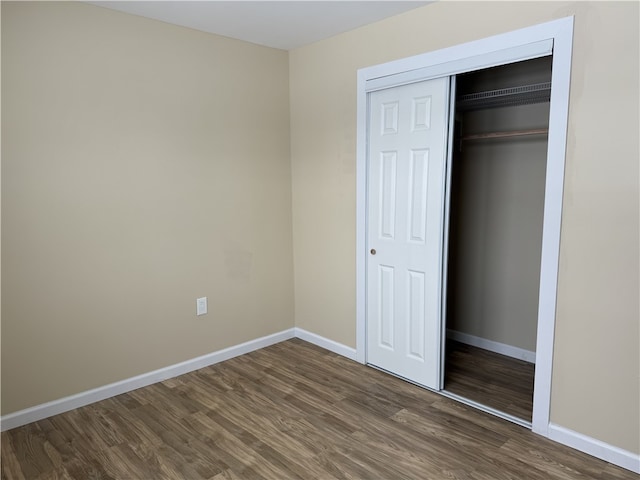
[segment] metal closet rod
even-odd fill
[[[517,130],[511,131],[491,132],[475,134],[466,135],[459,138],[464,141],[470,140],[487,139],[501,138],[512,137],[524,136],[539,135],[548,135],[548,129],[539,129]]]

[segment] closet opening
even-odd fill
[[[448,241],[444,359],[444,391],[471,402],[519,419],[530,425],[532,420],[535,360],[547,158],[547,136],[549,125],[552,56],[538,58],[457,75],[456,79],[454,139],[451,160],[451,179]]]

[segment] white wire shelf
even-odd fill
[[[460,96],[457,105],[458,109],[464,111],[510,106],[514,106],[547,102],[550,100],[551,87],[551,82],[540,83],[481,92],[479,92]]]

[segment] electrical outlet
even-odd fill
[[[207,297],[202,297],[197,299],[196,304],[197,302],[197,310],[196,312],[197,316],[206,314],[207,312]]]

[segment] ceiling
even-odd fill
[[[284,50],[289,50],[309,44],[355,28],[387,18],[433,2],[416,0],[404,1],[399,0],[321,1],[308,0],[304,1],[247,1],[243,0],[227,1],[209,0],[211,1],[89,1],[88,3],[123,12],[212,33]]]

